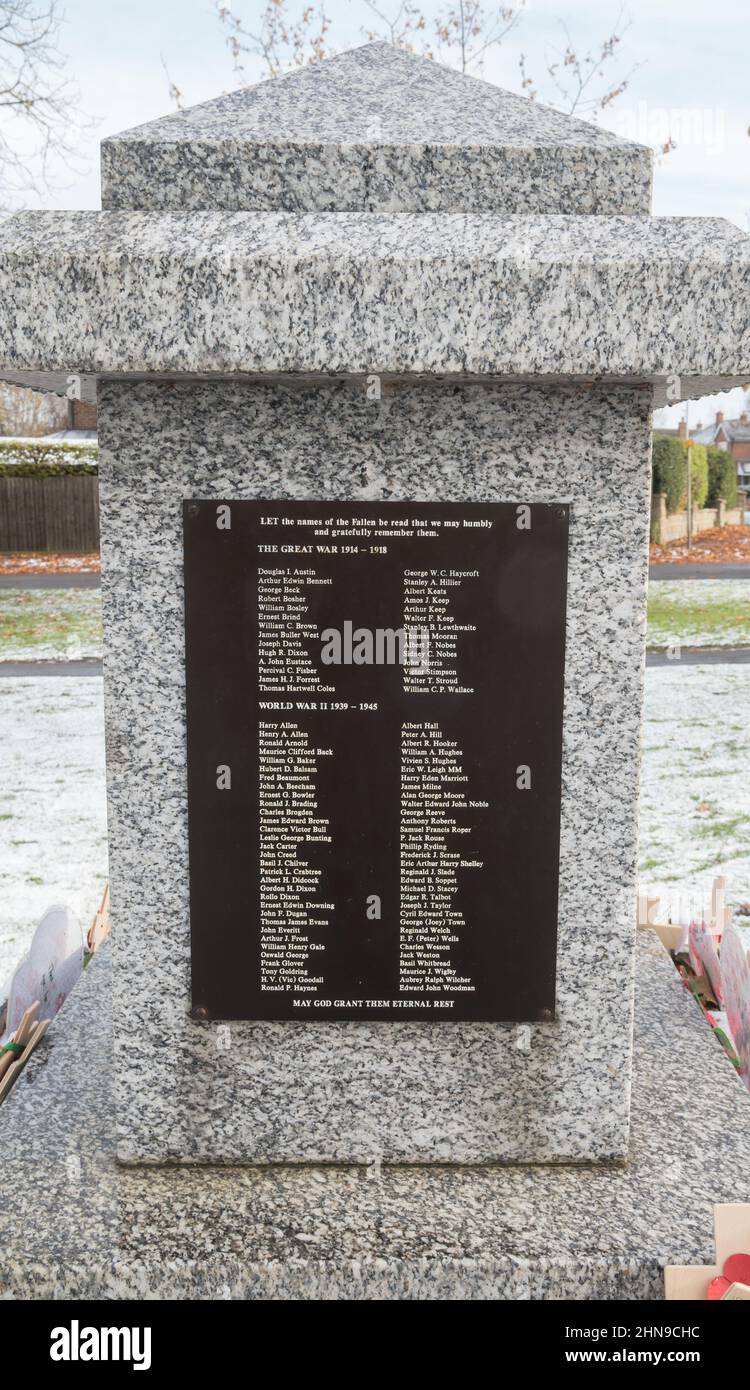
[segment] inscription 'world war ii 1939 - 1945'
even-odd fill
[[[554,1003],[568,508],[539,504],[187,501],[184,512],[188,762],[193,1009],[203,1018],[296,1020],[529,1021],[553,1017]]]

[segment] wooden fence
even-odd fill
[[[91,552],[99,549],[99,518],[98,477],[89,474],[80,477],[69,475],[36,478],[22,476],[0,477],[0,552],[18,551]]]

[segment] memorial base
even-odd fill
[[[713,1203],[750,1201],[750,1101],[654,935],[639,932],[635,1073],[630,1162],[624,1165],[452,1167],[121,1167],[115,1159],[108,951],[97,956],[0,1112],[0,1160],[3,1170],[3,1204],[0,1216],[0,1296],[8,1298],[161,1299],[641,1300],[662,1298],[664,1264],[710,1264],[713,1259]]]

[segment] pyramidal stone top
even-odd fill
[[[652,151],[604,130],[380,41],[155,121],[106,140],[102,146],[102,206],[111,210],[203,210],[321,212],[490,212],[538,214],[646,215],[651,209]]]

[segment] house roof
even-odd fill
[[[711,424],[697,431],[691,431],[691,438],[697,443],[709,445],[713,444],[720,433],[724,434],[728,442],[741,442],[750,441],[750,420],[723,420]]]

